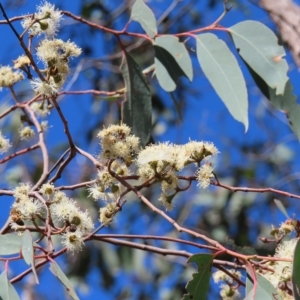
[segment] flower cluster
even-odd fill
[[[15,201],[12,206],[11,215],[12,220],[11,227],[18,231],[23,230],[22,224],[26,221],[34,221],[37,215],[43,215],[46,211],[45,207],[49,206],[51,220],[50,224],[54,224],[55,228],[61,227],[60,233],[62,237],[62,243],[68,250],[73,252],[80,249],[84,243],[84,238],[91,233],[94,228],[93,222],[87,211],[81,211],[75,200],[68,198],[65,192],[57,191],[52,183],[47,183],[42,186],[39,191],[46,199],[44,202],[30,196],[31,185],[22,183],[17,188],[16,186],[14,193]]]
[[[211,180],[214,176],[212,166],[207,161],[210,157],[219,153],[217,149],[212,143],[191,141],[184,145],[176,145],[168,143],[162,143],[155,145],[151,145],[142,150],[138,155],[136,162],[138,169],[138,173],[142,181],[154,179],[157,181],[161,182],[161,186],[162,192],[159,199],[165,206],[168,210],[172,209],[172,201],[177,192],[178,180],[176,173],[188,165],[194,163],[200,166],[197,171],[196,174],[199,186],[206,189],[209,185]],[[206,161],[201,167],[200,164],[203,160]]]

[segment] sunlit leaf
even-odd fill
[[[178,38],[174,36],[169,35],[165,35],[155,39],[154,45],[155,55],[155,70],[158,81],[162,88],[167,91],[170,92],[174,91],[176,87],[178,79],[181,75],[187,77],[191,82],[193,78],[193,72],[191,60],[188,52],[184,44],[180,42]]]
[[[286,216],[286,218],[290,219],[289,218],[288,214],[285,208],[280,200],[274,199],[274,202],[279,210]]]
[[[123,122],[132,128],[132,133],[140,138],[140,143],[143,147],[149,142],[151,130],[152,105],[151,100],[151,94],[150,89],[146,80],[139,66],[135,61],[128,53],[124,51],[122,64],[121,69],[124,78],[126,89],[126,101],[123,107]]]
[[[300,278],[299,274],[300,270],[300,243],[298,239],[295,249],[294,254],[293,264],[292,279],[293,288],[294,296],[295,300],[300,300]]]
[[[17,253],[19,253],[21,249],[22,241],[22,237],[18,235],[15,233],[9,233],[11,234],[0,235],[0,255],[9,255]]]
[[[10,282],[7,277],[7,273],[5,270],[0,276],[0,299],[3,300],[20,300],[20,298],[17,293],[14,287]]]
[[[217,93],[226,106],[233,117],[244,124],[247,131],[248,127],[248,96],[245,81],[236,59],[225,43],[213,34],[209,33],[197,35],[197,57],[203,71]]]
[[[281,296],[278,293],[276,289],[267,279],[260,275],[260,274],[256,273],[257,284],[256,289],[257,290],[254,290],[253,285],[253,279],[248,275],[247,274],[246,287],[246,296],[245,300],[282,300]]]
[[[32,236],[29,230],[25,230],[22,237],[22,251],[23,257],[25,261],[28,265],[31,265],[32,269],[33,272],[37,283],[39,283],[35,267],[34,254],[33,243]]]
[[[210,254],[197,254],[192,256],[188,259],[188,263],[195,262],[198,268],[198,272],[193,274],[193,278],[187,283],[186,288],[188,294],[184,294],[182,300],[191,300],[189,299],[206,300],[207,298],[207,293],[209,289],[209,285],[211,274],[212,264],[214,256]]]
[[[284,48],[278,45],[278,40],[275,34],[267,27],[261,23],[256,21],[251,21],[247,20],[239,23],[229,28],[229,32],[231,33],[235,46],[239,49],[239,53],[241,56],[247,63],[271,88],[276,90],[276,95],[283,94],[285,89],[285,86],[288,80],[287,74],[288,68],[287,61],[281,57],[286,55]]]
[[[55,261],[52,261],[50,265],[50,270],[61,282],[65,287],[68,293],[72,298],[72,299],[79,300],[79,298],[76,293],[71,283]]]
[[[131,19],[140,23],[142,27],[149,37],[154,38],[154,37],[157,33],[157,29],[156,20],[154,15],[150,8],[145,4],[143,0],[136,0],[132,8],[131,17]]]

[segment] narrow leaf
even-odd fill
[[[272,89],[276,89],[276,95],[283,94],[288,78],[286,74],[288,70],[288,64],[282,57],[286,55],[284,48],[278,45],[278,40],[275,34],[267,27],[261,23],[256,21],[251,21],[247,20],[239,23],[228,29],[231,34],[235,45],[239,50],[241,56],[247,63]]]
[[[180,42],[178,38],[174,36],[169,35],[165,35],[155,39],[154,46],[155,54],[155,58],[154,62],[156,75],[160,85],[165,91],[171,92],[175,90],[178,79],[181,76],[186,76],[191,82],[193,78],[193,72],[191,60],[188,52],[184,44]]]
[[[225,43],[214,35],[210,33],[197,35],[197,58],[204,73],[221,99],[224,103],[233,117],[245,125],[246,132],[248,128],[248,99],[245,81],[236,59]]]
[[[15,289],[8,279],[6,270],[0,275],[0,299],[3,300],[20,300],[20,298],[17,293]]]
[[[288,219],[290,218],[285,208],[280,200],[274,199],[274,202],[279,210],[284,214],[287,219]]]
[[[140,23],[142,27],[149,37],[154,38],[157,33],[157,26],[155,17],[153,13],[149,7],[145,4],[143,0],[136,0],[132,8],[131,17],[131,19]]]
[[[68,293],[72,298],[72,299],[79,300],[79,298],[76,293],[71,283],[55,261],[53,261],[50,265],[50,270],[61,282],[65,287]]]
[[[1,235],[0,236],[0,255],[9,255],[17,253],[19,253],[21,249],[22,241],[22,237],[14,233],[9,233],[11,234]]]
[[[34,253],[32,236],[29,230],[25,230],[25,231],[22,237],[22,252],[25,262],[29,265],[31,265],[32,270],[34,274],[36,282],[39,283],[39,282],[36,271],[35,266]]]
[[[152,109],[151,94],[150,89],[146,80],[139,66],[131,56],[125,51],[124,51],[122,64],[121,69],[124,78],[126,89],[126,100],[123,107],[123,122],[132,128],[132,133],[140,138],[140,143],[143,147],[149,142],[151,130],[152,120]]]
[[[187,283],[186,288],[188,294],[183,295],[182,300],[191,300],[189,299],[206,300],[207,298],[207,293],[209,288],[209,284],[211,275],[212,264],[214,256],[209,254],[197,254],[190,257],[187,262],[189,263],[194,262],[198,265],[198,272],[193,274],[193,278]]]
[[[247,293],[245,300],[282,300],[281,296],[278,293],[276,289],[266,278],[261,275],[257,273],[256,272],[257,286],[256,293],[253,288],[253,279],[247,273],[246,288],[246,295]]]
[[[250,66],[246,62],[246,65],[258,87],[266,98],[279,110],[283,111],[286,115],[289,121],[289,125],[300,141],[300,117],[299,119],[300,111],[300,107],[297,101],[297,97],[293,93],[293,88],[289,79],[286,84],[285,89],[283,95],[276,95],[276,91],[268,86],[263,79],[254,72]]]
[[[300,243],[298,238],[294,253],[293,266],[292,277],[293,291],[295,300],[300,300],[300,275],[299,277],[300,269]]]

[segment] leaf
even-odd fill
[[[5,300],[20,300],[20,298],[17,293],[14,287],[10,282],[8,279],[6,270],[0,276],[0,299]]]
[[[140,138],[140,143],[143,147],[147,144],[150,139],[150,136],[152,124],[152,109],[151,94],[150,89],[146,80],[139,66],[131,56],[125,51],[124,51],[122,64],[121,69],[124,78],[126,89],[126,100],[123,107],[123,119],[124,123],[131,127],[133,133]]]
[[[281,296],[278,293],[276,289],[266,278],[261,275],[257,273],[256,272],[257,286],[256,291],[254,291],[253,284],[253,279],[247,273],[246,288],[246,295],[247,293],[245,300],[282,300]]]
[[[298,240],[295,248],[294,255],[293,264],[292,277],[293,291],[295,300],[300,300],[300,278],[299,274],[300,268],[300,243],[298,238]]]
[[[285,89],[283,95],[276,95],[275,90],[269,87],[252,69],[247,63],[246,65],[252,76],[255,82],[265,97],[279,110],[283,111],[286,115],[289,121],[289,125],[300,141],[300,117],[299,119],[300,111],[300,107],[297,101],[297,97],[293,93],[293,88],[289,79],[286,84]]]
[[[14,233],[9,233],[11,234],[1,235],[0,236],[0,255],[9,255],[17,253],[19,253],[21,249],[22,241],[22,237]]]
[[[274,202],[279,210],[284,214],[287,219],[291,218],[289,217],[287,212],[285,208],[280,200],[274,199]]]
[[[29,230],[25,230],[25,231],[22,237],[22,251],[23,257],[25,261],[28,265],[31,265],[32,270],[34,274],[36,282],[39,283],[39,282],[36,271],[35,266],[34,253],[32,236]]]
[[[247,63],[272,89],[276,89],[276,95],[283,94],[288,78],[286,74],[288,70],[288,65],[285,59],[281,58],[286,55],[284,48],[278,45],[278,40],[275,34],[267,27],[260,22],[252,21],[245,21],[237,24],[228,29],[231,34],[235,45],[239,49],[239,53],[241,56]]]
[[[154,61],[155,65],[155,70],[158,81],[162,88],[167,91],[170,92],[174,91],[179,77],[183,76],[187,77],[191,82],[193,78],[193,72],[191,60],[188,52],[184,44],[180,42],[178,38],[174,36],[168,35],[164,35],[156,38],[154,43],[155,57]]]
[[[188,282],[186,286],[186,291],[187,289],[188,294],[183,295],[182,300],[188,300],[193,299],[202,300],[206,300],[207,298],[206,296],[209,288],[209,284],[211,275],[212,264],[214,256],[209,254],[195,254],[188,259],[187,263],[194,262],[198,265],[198,272],[193,274],[193,279]]]
[[[50,265],[50,270],[62,283],[65,287],[68,293],[73,299],[78,300],[79,300],[79,298],[76,293],[71,283],[55,261],[52,261]]]
[[[221,99],[224,103],[233,117],[245,125],[246,132],[248,128],[248,96],[245,81],[236,59],[225,43],[225,42],[217,38],[213,33],[199,34],[196,39],[197,43],[197,58],[204,73]]]
[[[143,0],[136,0],[132,8],[131,15],[131,19],[140,23],[142,27],[149,37],[154,38],[157,33],[157,26],[155,17],[153,13],[149,7],[145,4]]]

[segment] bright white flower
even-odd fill
[[[77,230],[81,231],[83,235],[90,233],[94,228],[94,225],[91,218],[88,213],[88,211],[83,212],[78,209],[77,210],[73,210],[69,215],[68,220],[70,224],[75,225],[76,225]]]
[[[202,188],[206,189],[210,184],[212,178],[214,178],[213,169],[210,163],[207,163],[205,164],[199,168],[196,174],[198,185]]]
[[[39,78],[34,78],[34,79],[30,81],[32,88],[35,92],[37,94],[41,94],[47,96],[55,95],[58,93],[58,89],[56,85],[52,82],[48,83],[44,81],[43,81]]]
[[[35,135],[35,133],[33,129],[29,126],[26,126],[21,128],[20,127],[19,132],[21,140],[25,140],[29,139]]]
[[[10,149],[12,145],[10,143],[9,139],[6,139],[5,136],[4,137],[1,131],[0,132],[0,154],[2,154],[6,152]]]
[[[49,2],[43,1],[42,4],[37,6],[37,10],[34,16],[38,21],[33,24],[29,29],[29,35],[39,35],[43,33],[48,37],[52,38],[57,32],[59,27],[59,23],[62,17],[62,13],[58,10],[55,10],[55,6],[50,4]],[[21,24],[24,29],[27,29],[31,25],[33,20],[30,16],[26,18],[24,18]]]
[[[72,199],[62,197],[60,201],[58,202],[54,202],[50,207],[52,215],[55,219],[57,221],[64,221],[68,220],[70,215],[74,212],[78,212],[77,211],[76,201]],[[55,197],[55,196],[56,192],[54,195],[54,199]]]
[[[0,87],[8,87],[12,86],[19,81],[23,80],[24,78],[23,74],[22,74],[18,71],[13,71],[11,67],[7,66],[2,66],[4,67],[0,67]]]
[[[17,69],[21,69],[25,67],[23,66],[25,66],[29,67],[31,63],[28,57],[29,56],[23,55],[22,55],[17,58],[17,59],[13,61],[14,63],[14,68]]]
[[[68,200],[68,198],[64,192],[60,191],[55,191],[53,197],[53,203],[57,202],[66,201]]]
[[[186,152],[189,157],[191,162],[200,162],[204,159],[209,159],[210,157],[219,153],[218,149],[215,147],[213,143],[207,142],[189,141],[184,147]]]
[[[31,189],[31,185],[28,183],[20,183],[20,185],[19,186],[15,188],[14,193],[14,197],[15,197],[17,201],[18,199],[21,200],[29,198],[29,193]]]
[[[48,121],[42,121],[41,124],[40,124],[43,131],[43,132],[47,132],[50,127],[51,127],[53,126],[48,126]]]
[[[46,67],[51,67],[56,66],[59,73],[69,73],[68,65],[68,61],[69,57],[76,57],[80,55],[82,51],[74,42],[69,41],[65,42],[61,39],[57,39],[49,40],[46,39],[41,42],[37,48],[37,55],[40,60],[44,63]]]
[[[49,109],[45,103],[35,102],[33,102],[30,106],[33,111],[39,116],[41,117],[45,117],[50,114],[50,110]]]
[[[29,197],[25,198],[24,196],[21,200],[19,199],[16,200],[12,206],[15,209],[19,212],[20,216],[23,220],[26,219],[30,219],[36,215],[34,214],[40,213],[43,207],[43,203],[40,201],[36,199]]]
[[[40,191],[43,195],[48,197],[49,199],[49,195],[50,196],[55,192],[55,188],[53,184],[54,183],[46,183],[45,185],[44,183],[40,189]]]
[[[81,250],[83,245],[84,245],[84,240],[83,236],[81,232],[76,230],[75,232],[68,231],[63,234],[62,237],[62,243],[67,249],[69,251],[75,253],[73,252],[79,251]]]

